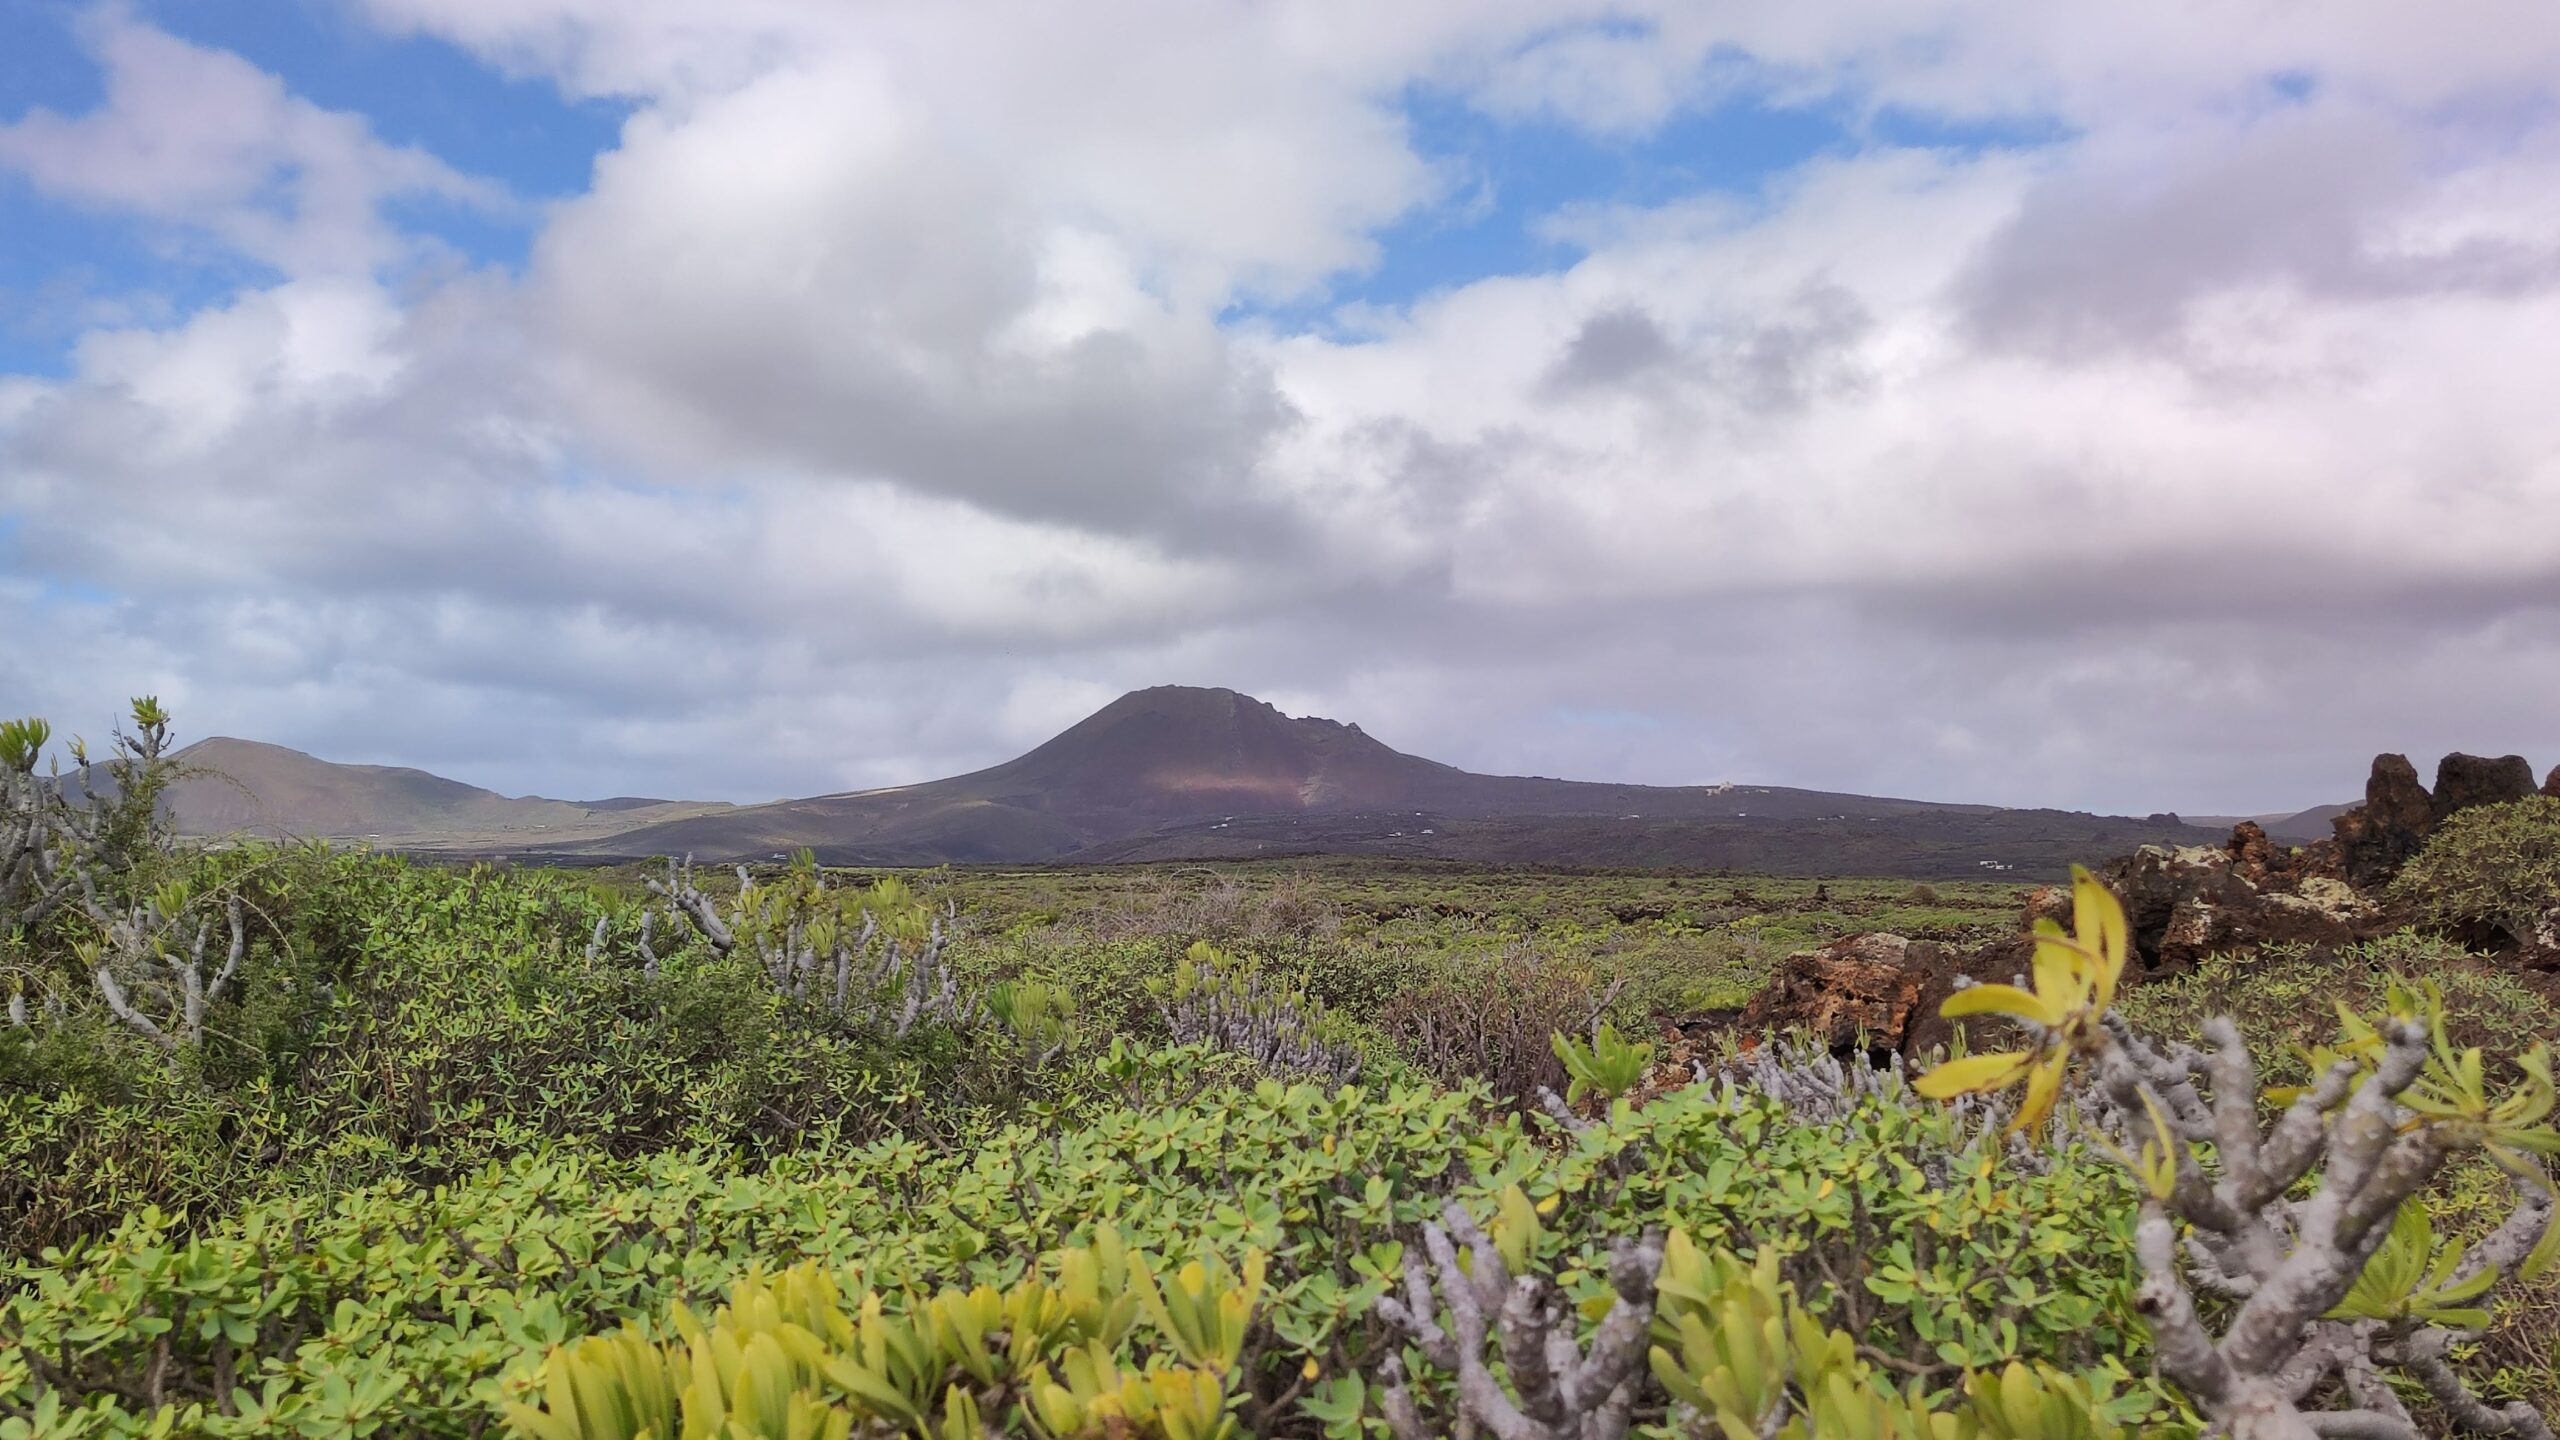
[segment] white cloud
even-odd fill
[[[0,689],[73,720],[146,680],[174,693],[184,720],[546,793],[776,794],[907,780],[997,760],[1127,686],[1235,683],[1462,764],[1661,780],[1751,779],[2020,803],[2268,809],[2349,794],[2373,749],[2516,748],[2559,759],[2560,427],[2543,390],[2560,357],[2560,131],[2547,108],[2560,38],[2538,4],[2428,17],[2380,6],[2092,10],[2019,5],[863,5],[369,0],[368,13],[636,109],[588,191],[549,213],[526,269],[398,285],[382,274],[412,243],[382,219],[387,197],[486,198],[484,189],[253,71],[107,12],[108,105],[0,130],[0,154],[51,193],[204,231],[287,272],[187,318],[90,333],[64,379],[0,381],[0,542],[35,571],[0,584]],[[2030,152],[1864,147],[1736,193],[1548,217],[1572,263],[1472,282],[1304,335],[1226,318],[1235,303],[1310,295],[1373,260],[1382,226],[1452,195],[1399,109],[1412,86],[1628,141],[1680,109],[1744,93],[1971,119],[2029,112],[2068,138]]]
[[[207,235],[235,252],[293,275],[364,275],[416,251],[417,243],[384,219],[383,204],[393,198],[423,199],[486,210],[506,208],[503,190],[460,174],[424,150],[381,143],[361,116],[321,108],[289,94],[280,82],[231,53],[190,45],[111,6],[88,15],[81,30],[104,72],[107,96],[99,109],[76,117],[38,108],[0,129],[0,170],[16,170],[40,191],[89,208],[132,215]]]

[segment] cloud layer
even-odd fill
[[[505,177],[468,175],[227,55],[108,8],[82,30],[107,83],[89,112],[28,111],[0,126],[0,169],[49,203],[142,226],[179,266],[215,254],[257,277],[189,315],[80,337],[60,376],[0,378],[0,703],[94,730],[117,694],[157,687],[195,734],[218,729],[530,791],[759,797],[920,778],[998,760],[1136,684],[1229,683],[1470,767],[1669,782],[1745,779],[1949,798],[2126,810],[2279,808],[2351,795],[2376,749],[2560,751],[2560,146],[2560,18],[2529,0],[2421,16],[2397,6],[2240,4],[2172,17],[2132,7],[1424,4],[885,6],[368,0],[361,19],[630,110],[584,191],[548,207],[522,264],[475,262],[422,237],[419,205],[521,213]],[[1714,159],[1644,150],[1676,117],[1791,109],[1834,117],[1849,139],[1807,159],[1638,205],[1600,195],[1532,217],[1547,263],[1448,278],[1393,302],[1333,303],[1415,229],[1483,202],[1466,156],[1432,151],[1412,120],[1416,96],[1671,168]]]

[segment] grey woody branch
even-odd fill
[[[1618,1299],[1587,1343],[1576,1340],[1574,1312],[1550,1279],[1537,1275],[1512,1276],[1497,1247],[1461,1206],[1452,1200],[1443,1210],[1443,1222],[1423,1225],[1421,1253],[1407,1252],[1403,1296],[1382,1297],[1377,1313],[1410,1336],[1431,1365],[1454,1376],[1454,1415],[1430,1423],[1396,1359],[1383,1367],[1387,1388],[1382,1408],[1398,1440],[1483,1431],[1501,1440],[1616,1440],[1627,1433],[1642,1393],[1664,1238],[1659,1230],[1613,1242],[1607,1272]],[[1497,1358],[1508,1384],[1494,1373]]]
[[[156,897],[120,913],[108,911],[90,895],[86,902],[103,938],[86,950],[92,982],[112,1015],[129,1028],[168,1052],[203,1043],[209,1009],[225,995],[237,975],[246,952],[247,936],[243,901],[235,894],[223,906],[229,942],[220,964],[208,973],[207,949],[215,931],[212,918],[200,919],[189,933],[181,915],[164,914]]]
[[[647,883],[649,891],[667,900],[690,921],[693,927],[717,954],[727,955],[734,947],[736,940],[731,928],[721,917],[716,902],[694,884],[692,856],[687,855],[681,865],[671,857],[666,860],[668,874],[663,881],[652,877]]]
[[[2396,1017],[2379,1026],[2382,1050],[2369,1073],[2352,1061],[2339,1061],[2262,1130],[2256,1066],[2236,1026],[2224,1018],[2206,1024],[2207,1051],[2156,1049],[2112,1016],[2096,1058],[2101,1113],[2128,1152],[2143,1143],[2155,1105],[2176,1135],[2176,1175],[2166,1200],[2147,1200],[2135,1236],[2143,1277],[2137,1302],[2150,1321],[2159,1369],[2235,1440],[2304,1440],[2317,1435],[2413,1440],[2420,1434],[2382,1376],[2393,1368],[2420,1382],[2459,1426],[2481,1434],[2548,1437],[2542,1418],[2521,1402],[2492,1408],[2469,1391],[2444,1357],[2460,1333],[2413,1318],[2349,1321],[2331,1317],[2388,1235],[2400,1207],[2415,1200],[2457,1150],[2461,1135],[2419,1117],[2400,1101],[2429,1061],[2430,1033],[2418,1021]],[[2511,1274],[2553,1221],[2550,1185],[2537,1174],[2514,1176],[2519,1198],[2507,1221],[2465,1253],[2457,1275]],[[2233,1302],[2220,1334],[2213,1334],[2191,1297],[2200,1288]],[[2347,1408],[2305,1410],[2310,1398],[2342,1393]],[[2316,1171],[2318,1182],[2308,1198],[2289,1200],[2287,1194]],[[2188,1143],[2210,1141],[2210,1164]]]
[[[1204,1044],[1247,1057],[1265,1070],[1308,1076],[1338,1085],[1356,1082],[1364,1062],[1356,1046],[1331,1042],[1320,1033],[1323,1011],[1319,1003],[1273,985],[1258,969],[1215,976],[1184,994],[1158,1001],[1159,1012],[1176,1045]]]
[[[823,872],[807,874],[805,891],[788,885],[761,891],[744,865],[738,867],[740,887],[736,909],[724,916],[718,902],[694,883],[691,856],[680,863],[668,858],[666,877],[650,879],[648,888],[680,913],[718,956],[747,950],[777,992],[797,1002],[816,1005],[903,1037],[923,1022],[966,1025],[980,1016],[975,998],[964,995],[948,951],[957,927],[957,911],[950,905],[924,919],[922,936],[896,933],[865,907],[856,928],[847,934],[847,919],[821,900],[828,892]],[[655,974],[660,961],[652,942],[652,911],[643,910],[638,950],[648,973]]]

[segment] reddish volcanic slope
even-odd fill
[[[1524,863],[1744,864],[1762,853],[1791,868],[1828,869],[1826,849],[1872,873],[1981,874],[1984,864],[2032,864],[2093,845],[2160,838],[2194,844],[2202,833],[2169,823],[1885,799],[1768,787],[1657,787],[1479,775],[1397,751],[1346,723],[1287,715],[1235,690],[1170,686],[1132,692],[1025,755],[987,770],[922,784],[754,806],[646,827],[573,848],[596,855],[762,856],[808,847],[832,862],[889,864],[1198,859],[1296,853],[1364,853]]]
[[[2117,853],[2140,843],[2219,841],[2166,817],[2144,820],[1940,804],[1758,786],[1655,787],[1474,774],[1392,749],[1349,723],[1290,716],[1234,690],[1166,686],[1130,693],[1023,756],[979,772],[919,784],[744,807],[623,799],[582,803],[507,797],[416,770],[331,763],[275,746],[217,738],[181,753],[196,774],[177,788],[172,809],[183,830],[360,839],[402,849],[589,860],[692,854],[702,859],[760,858],[808,847],[832,863],[897,865],[1204,860],[1326,853],[1507,864],[1720,867],[1790,873],[2047,878],[2078,856]]]

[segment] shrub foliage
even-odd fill
[[[1084,932],[962,908],[949,877],[834,874],[808,861],[727,879],[676,862],[626,882],[278,847],[179,848],[158,821],[170,719],[146,701],[91,785],[38,774],[46,726],[0,726],[0,957],[12,1001],[0,1029],[0,1436],[523,1435],[548,1440],[877,1436],[1765,1437],[2232,1436],[2546,1434],[2536,1403],[2469,1355],[2555,1267],[2548,1056],[2506,1046],[2531,993],[2459,967],[2436,986],[2391,972],[2452,962],[2414,938],[2330,966],[2206,967],[2185,990],[2117,1005],[2127,934],[2113,896],[2081,876],[2072,928],[2041,934],[2031,977],[1958,991],[1948,1013],[2010,1017],[2019,1043],[1903,1075],[1776,1043],[1666,1083],[1647,1027],[1731,986],[1681,958],[1740,954],[1732,929],[1693,945],[1707,909],[1612,902],[1645,937],[1549,925],[1474,891],[1436,911],[1486,927],[1434,952],[1377,939],[1418,912],[1296,878],[1266,897],[1228,880],[1110,911]],[[2459,816],[2403,882],[2443,925],[2524,924],[2549,897],[2549,804]],[[2328,1035],[2301,1020],[2322,987],[2354,1000]],[[2128,1014],[2201,1038],[2201,1047],[2149,1039]],[[1885,897],[1948,924],[1936,893]]]
[[[2462,810],[2449,817],[2394,879],[2390,894],[2421,920],[2443,931],[2515,946],[2560,944],[2560,796],[2535,795],[2517,801]]]

